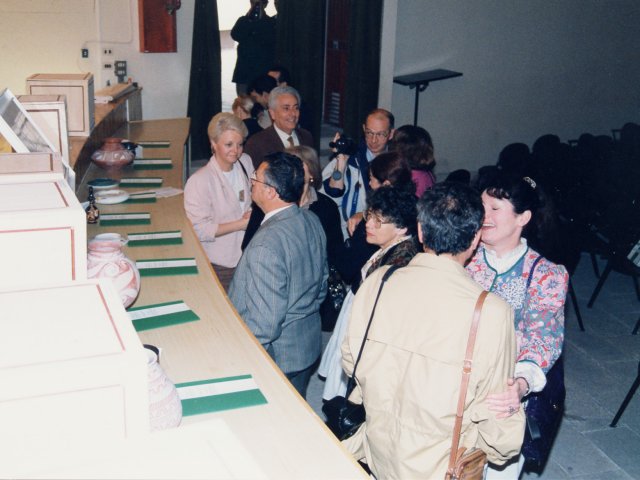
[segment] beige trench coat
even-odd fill
[[[461,378],[461,372],[474,306],[482,288],[474,282],[460,265],[449,259],[421,252],[406,267],[395,272],[384,287],[357,372],[357,386],[350,399],[359,402],[363,397],[367,415],[367,420],[354,436],[344,442],[357,459],[366,461],[378,479],[443,479],[447,467]],[[490,462],[501,464],[519,452],[523,440],[525,419],[522,410],[507,419],[498,420],[487,408],[485,401],[487,394],[504,391],[508,377],[513,375],[516,348],[512,309],[497,296],[490,293],[484,304],[474,352],[473,365],[463,419],[461,445],[480,448],[487,453]],[[382,276],[388,268],[380,268],[361,286],[355,298],[346,338],[342,347],[344,369],[351,374]]]

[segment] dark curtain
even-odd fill
[[[356,139],[362,135],[361,126],[367,113],[377,107],[378,99],[380,68],[381,32],[383,0],[352,0],[350,4],[348,65],[347,72],[347,82],[345,98],[344,132]]]
[[[319,149],[321,126],[323,93],[325,20],[326,0],[278,0],[277,29],[277,43],[276,54],[277,62],[286,67],[291,73],[292,79],[291,84],[299,91],[312,119],[312,130],[316,149]]]
[[[190,131],[191,135],[191,154],[193,159],[208,159],[211,155],[211,149],[207,134],[207,126],[212,117],[221,111],[221,51],[217,4],[217,0],[196,0],[195,5],[193,31],[193,38],[190,77],[187,114],[191,119]]]

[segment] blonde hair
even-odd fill
[[[222,112],[215,115],[211,120],[208,126],[207,132],[210,140],[216,142],[223,133],[228,130],[233,130],[240,134],[245,140],[248,134],[248,130],[243,121],[231,113],[226,112]]]
[[[236,109],[239,108],[245,112],[245,113],[250,115],[252,109],[254,105],[254,102],[249,95],[239,95],[234,101],[232,105],[232,110],[234,113]]]
[[[307,167],[309,171],[312,180],[311,184],[316,190],[322,187],[322,179],[320,165],[318,156],[316,152],[312,147],[300,145],[298,146],[288,147],[285,151],[300,158]]]

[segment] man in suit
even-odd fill
[[[445,183],[425,192],[418,203],[418,235],[425,253],[418,253],[407,266],[396,271],[388,279],[379,298],[356,374],[358,385],[350,399],[358,403],[363,399],[367,414],[366,422],[344,444],[360,460],[365,460],[377,478],[443,478],[447,467],[466,350],[475,303],[483,289],[465,272],[464,265],[478,245],[484,212],[479,194],[466,185]],[[490,292],[481,311],[462,422],[461,447],[482,449],[492,463],[501,464],[518,453],[523,439],[525,418],[518,399],[505,406],[513,415],[504,419],[489,409],[486,400],[488,395],[506,390],[508,379],[514,375],[516,343],[512,311],[509,304]],[[381,267],[368,277],[356,294],[342,351],[346,374],[352,373],[383,275],[388,267]]]
[[[283,151],[286,147],[301,145],[313,147],[313,138],[310,132],[298,127],[301,99],[299,93],[292,86],[274,87],[269,96],[269,113],[273,121],[272,126],[254,135],[246,142],[244,150],[251,158],[256,169],[268,154]]]
[[[263,222],[241,257],[229,289],[229,297],[246,324],[301,395],[305,396],[307,386],[321,353],[321,331],[320,306],[326,295],[328,271],[326,253],[326,238],[317,216],[308,210],[300,209],[297,204],[303,190],[304,172],[301,159],[289,154],[280,152],[268,156],[258,169],[252,179],[252,200],[266,213]]]

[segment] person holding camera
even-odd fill
[[[269,16],[264,12],[269,0],[250,0],[251,6],[247,14],[237,20],[231,31],[232,39],[238,42],[237,53],[237,62],[233,73],[232,80],[236,85],[237,95],[247,94],[247,86],[253,79],[266,72],[274,62],[276,41],[276,19]]]
[[[343,234],[347,238],[353,233],[353,229],[348,228],[350,218],[357,214],[359,221],[366,206],[366,196],[370,189],[369,182],[369,164],[374,158],[387,149],[387,143],[392,139],[394,132],[394,117],[392,113],[386,110],[378,108],[369,113],[363,125],[363,133],[364,139],[356,146],[353,141],[344,136],[335,135],[333,144],[336,154],[323,171],[323,188],[326,194],[334,200],[340,209]],[[353,223],[354,228],[358,222]]]

